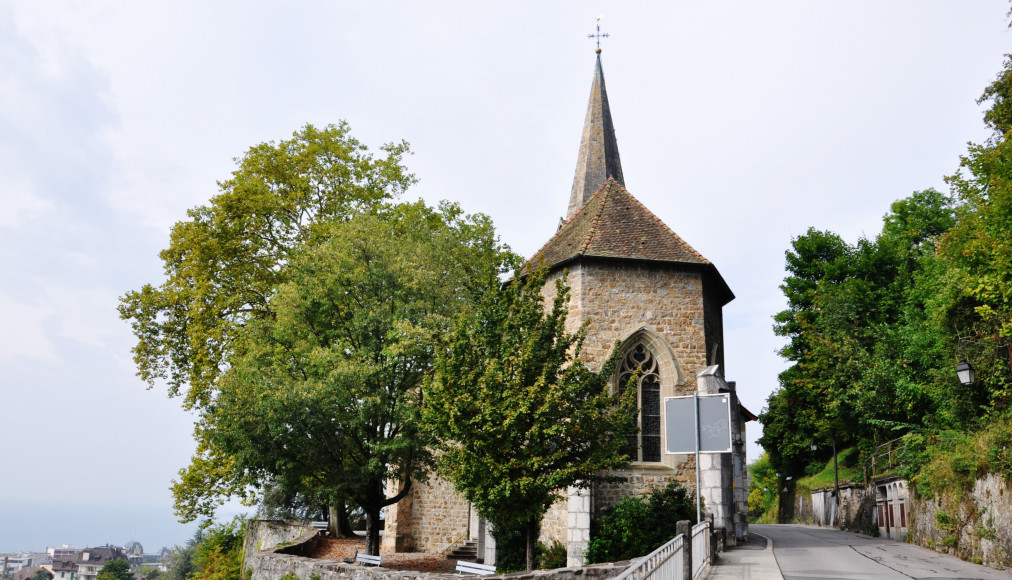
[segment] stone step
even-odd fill
[[[448,559],[455,560],[462,560],[473,561],[477,559],[477,546],[475,542],[469,541],[454,547],[447,556]]]

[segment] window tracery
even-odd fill
[[[619,393],[623,393],[628,386],[630,379],[639,371],[635,385],[637,390],[637,407],[635,411],[640,432],[629,435],[626,451],[634,461],[647,462],[661,462],[661,442],[660,438],[661,420],[660,383],[657,360],[643,344],[637,344],[625,355],[620,366],[617,385]]]

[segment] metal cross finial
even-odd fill
[[[601,38],[609,38],[609,33],[600,33],[600,20],[602,15],[596,17],[596,34],[588,34],[586,38],[591,38],[596,40],[596,48],[595,52],[599,53],[601,52],[600,43]]]

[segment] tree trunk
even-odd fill
[[[526,571],[533,571],[535,567],[535,561],[536,541],[538,534],[538,521],[530,521],[526,526]]]
[[[379,514],[380,508],[370,508],[366,510],[366,553],[369,555],[379,555],[379,549],[380,531],[379,527],[380,523]]]
[[[336,500],[328,506],[329,519],[328,530],[332,537],[339,537],[352,538],[356,536],[349,520],[347,506],[344,500]]]

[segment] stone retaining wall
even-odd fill
[[[244,549],[242,580],[278,580],[288,573],[302,580],[460,580],[460,575],[454,574],[402,571],[305,557],[314,550],[320,535],[309,527],[293,522],[262,520],[248,521]],[[530,580],[607,580],[621,574],[632,563],[627,561],[615,563],[498,575],[483,576],[488,580],[504,578]],[[258,550],[257,546],[271,546]]]
[[[937,496],[928,500],[913,493],[909,516],[908,531],[913,542],[940,552],[953,554],[970,561],[999,569],[1012,569],[1012,489],[1000,476],[989,474],[975,482],[973,493],[966,497],[956,498]]]

